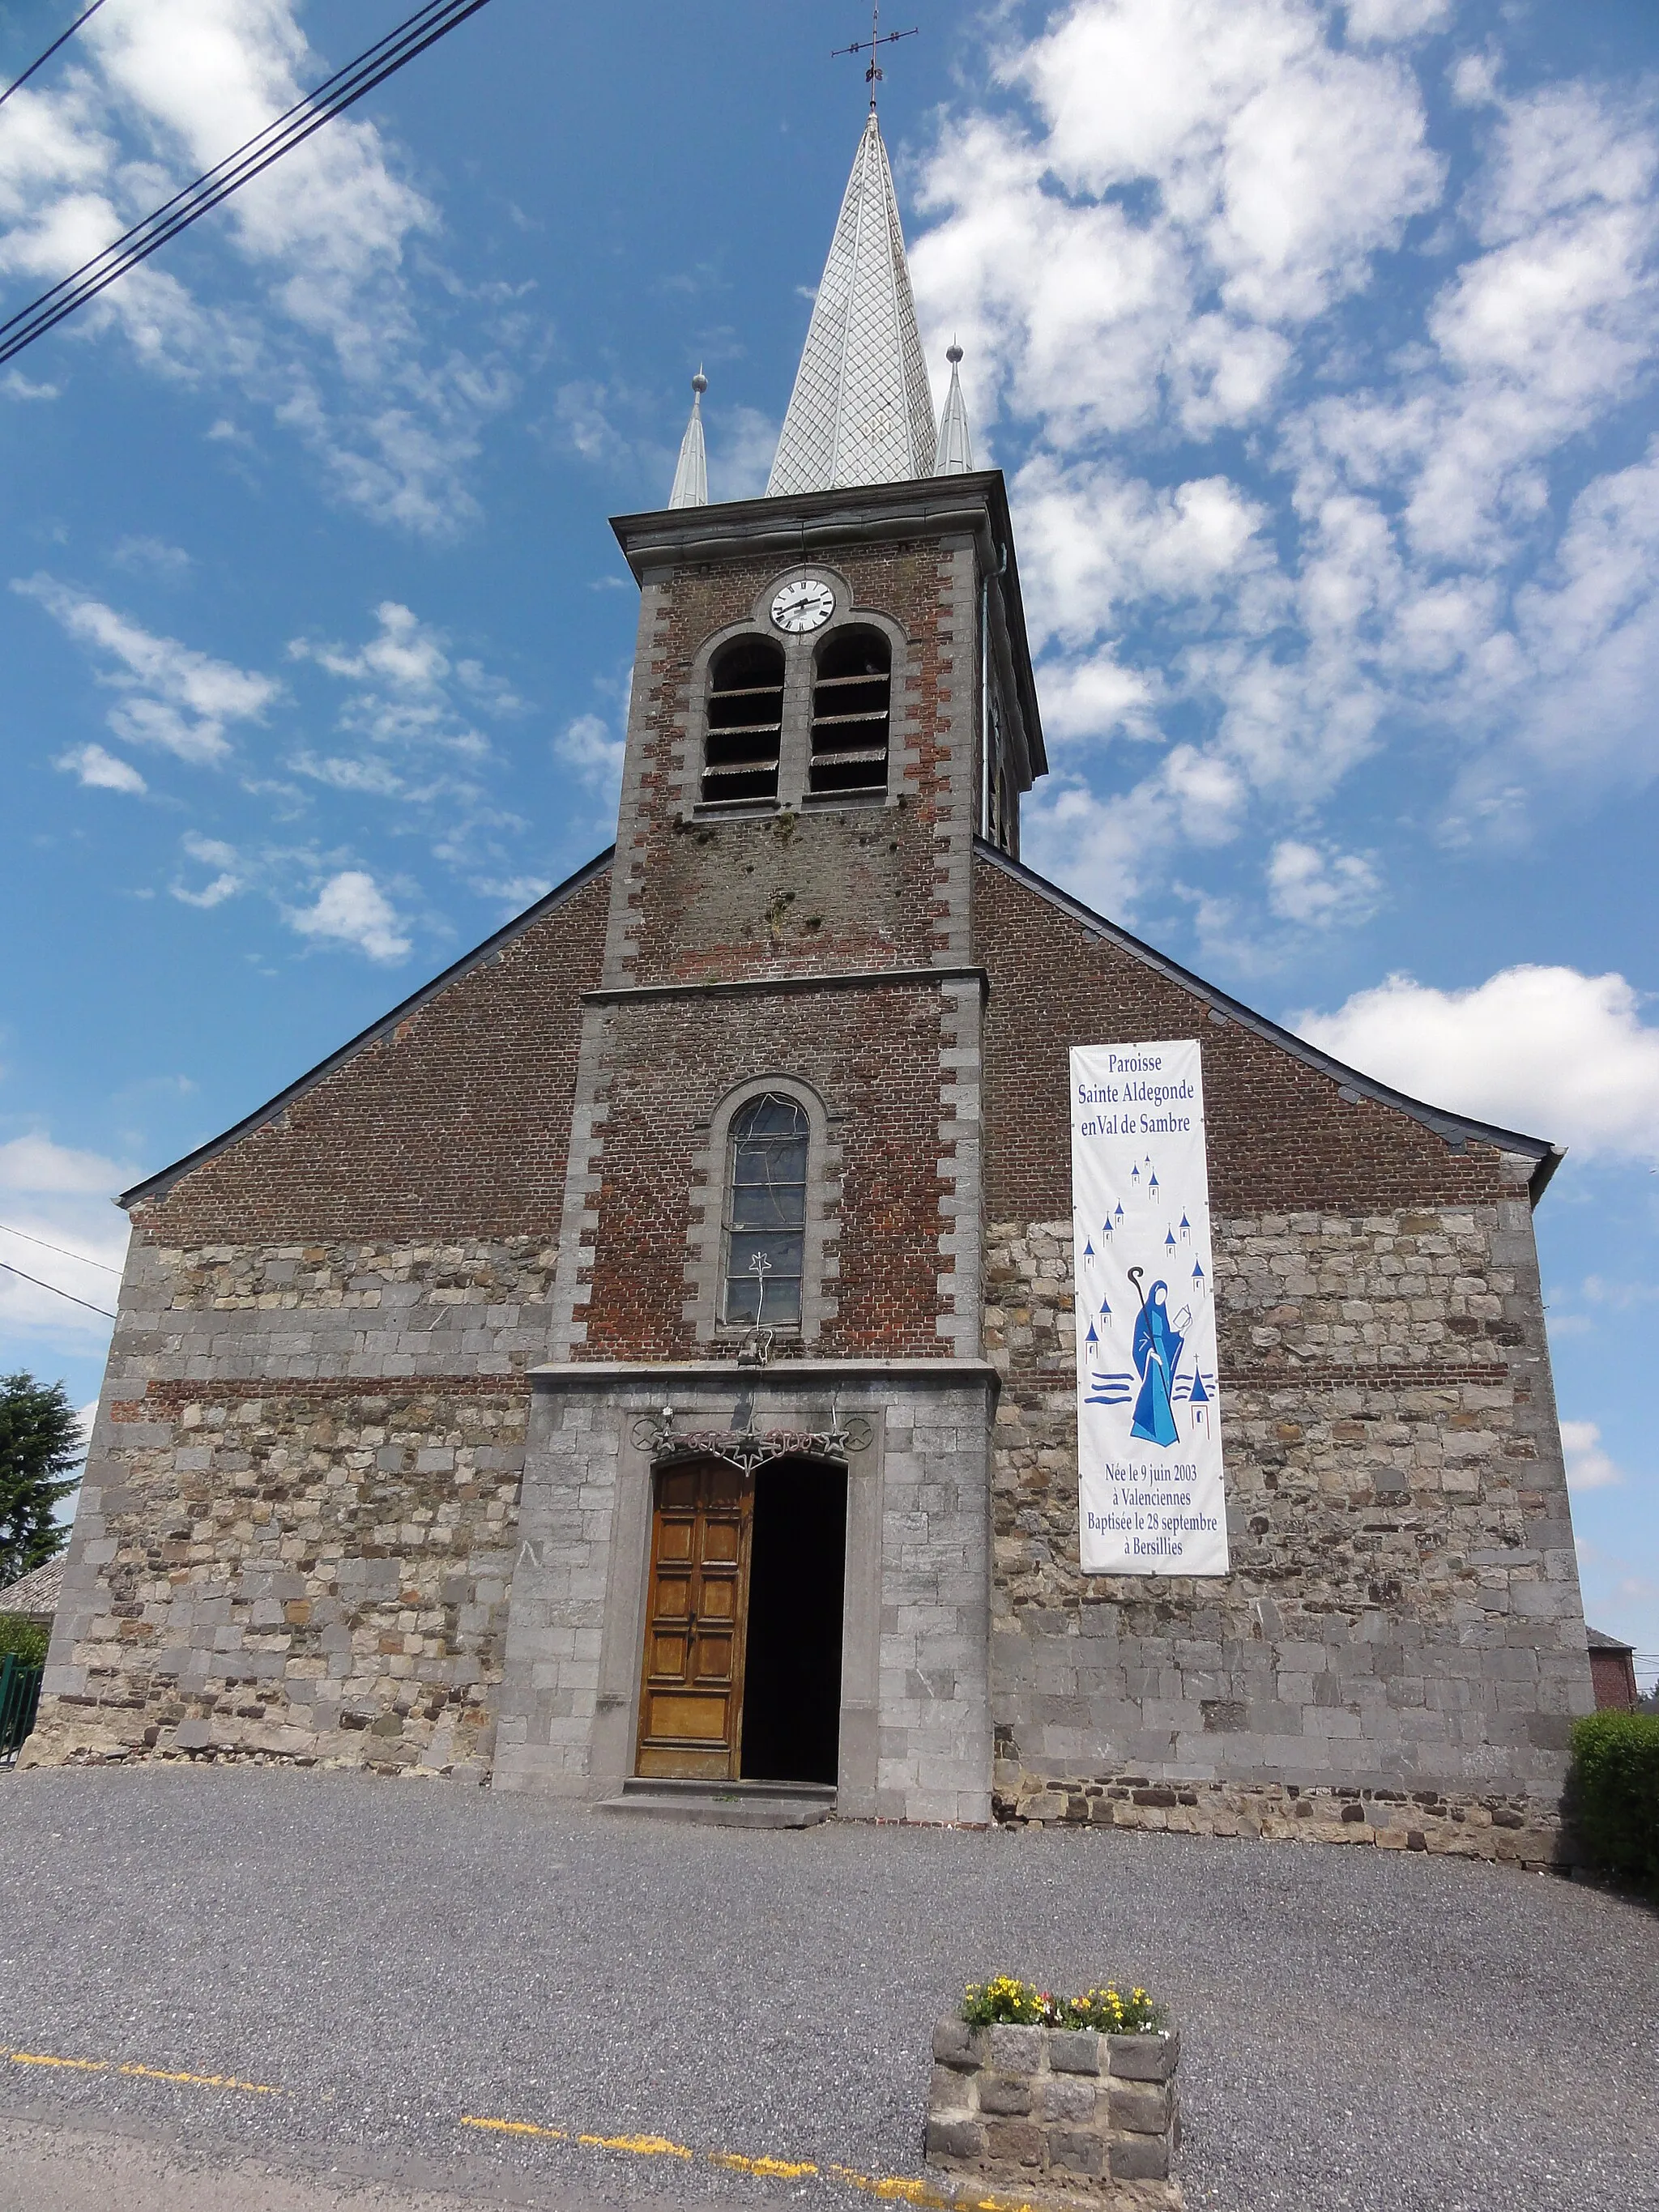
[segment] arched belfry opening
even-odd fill
[[[785,659],[780,646],[760,636],[744,636],[729,642],[715,654],[710,665],[702,797],[704,802],[775,799],[777,794],[785,676]]]
[[[813,794],[885,791],[889,770],[892,646],[884,633],[872,628],[848,628],[829,639],[817,654],[812,701],[809,788]]]

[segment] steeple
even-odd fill
[[[671,509],[708,504],[706,453],[703,428],[700,410],[702,395],[708,389],[708,381],[701,366],[692,380],[694,398],[690,416],[683,439],[669,503]]]
[[[960,385],[959,365],[963,356],[960,346],[954,343],[946,351],[951,368],[951,382],[939,429],[936,473],[942,475],[972,471],[974,465],[971,441],[966,408]]]
[[[872,106],[854,160],[823,276],[767,490],[775,495],[930,477],[934,471],[936,439],[930,392],[905,257],[903,239],[888,157]]]

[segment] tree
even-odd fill
[[[68,1540],[68,1530],[56,1523],[56,1508],[79,1486],[70,1474],[84,1457],[80,1421],[61,1383],[43,1385],[26,1372],[0,1378],[0,1589],[54,1559]]]

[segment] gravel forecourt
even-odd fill
[[[433,1783],[206,1767],[32,1772],[0,1778],[5,1899],[0,1960],[0,2114],[154,2133],[237,2157],[422,2173],[501,2203],[672,2199],[859,2203],[826,2170],[836,2162],[868,2176],[918,2175],[932,2024],[971,1978],[1006,1968],[1060,1985],[1130,1975],[1165,1997],[1183,2033],[1184,2185],[1190,2206],[1379,2212],[1659,2209],[1659,1918],[1638,1902],[1556,1878],[1413,1854],[1105,1832],[981,1832],[834,1824],[798,1834],[672,1826]],[[820,2178],[762,2180],[708,2162],[708,2152],[816,2162]],[[576,2135],[663,2137],[696,2150],[694,2160],[578,2145]],[[463,2129],[465,2114],[568,2130],[569,2141]],[[170,2070],[280,2088],[281,2096],[155,2079]],[[106,2062],[100,2070],[20,2063],[16,2053]]]

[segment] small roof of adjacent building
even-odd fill
[[[1589,1626],[1586,1630],[1588,1648],[1592,1651],[1603,1651],[1628,1656],[1634,1656],[1634,1645]]]
[[[0,1614],[48,1620],[55,1614],[61,1599],[64,1571],[62,1559],[54,1559],[0,1589]]]

